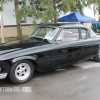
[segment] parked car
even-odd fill
[[[99,33],[100,33],[100,22],[95,22],[93,23],[92,24],[92,28],[94,32]]]
[[[5,43],[0,45],[0,79],[3,79],[9,76],[10,80],[16,84],[19,84],[24,83],[30,80],[33,76],[35,70],[41,71],[42,72],[55,69],[64,68],[68,65],[72,64],[76,62],[92,58],[96,61],[100,62],[100,37],[95,34],[91,29],[86,26],[80,24],[74,23],[67,23],[61,24],[63,23],[60,23],[56,24],[43,24],[38,26],[27,39],[20,41],[13,42],[9,43]]]

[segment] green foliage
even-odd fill
[[[13,0],[0,0],[0,11],[3,11],[3,5],[8,2]]]
[[[6,43],[10,42],[17,41],[17,38],[15,37],[5,37],[5,41]],[[22,39],[27,39],[28,37],[28,35],[26,35],[22,37],[24,38]],[[2,39],[0,37],[0,45],[2,43]]]
[[[3,5],[8,2],[10,1],[14,1],[15,5],[15,15],[16,17],[18,37],[22,38],[20,37],[22,37],[21,33],[22,35],[21,26],[20,28],[21,24],[22,23],[26,23],[27,21],[27,17],[29,17],[33,18],[33,24],[34,26],[32,27],[36,27],[37,23],[36,22],[37,19],[41,19],[43,23],[48,23],[49,21],[53,22],[57,22],[57,18],[58,18],[60,13],[66,13],[70,11],[72,12],[77,11],[81,13],[82,14],[84,13],[82,12],[84,7],[90,7],[91,4],[94,4],[94,6],[93,6],[95,14],[97,10],[100,10],[100,0],[0,0],[0,11],[4,10],[3,9]]]
[[[53,21],[53,23],[55,19],[56,21],[58,17],[61,12],[64,12],[65,13],[69,11],[77,11],[83,14],[82,10],[83,8],[84,7],[88,5],[84,0],[29,0],[29,5],[26,5],[26,0],[23,1],[25,2],[20,4],[22,5],[20,10],[19,10],[17,15],[19,20],[23,19],[24,17],[25,21],[27,20],[25,18],[28,16],[33,18],[34,19],[33,23],[34,21],[36,24],[36,20],[40,18],[40,20],[41,18],[43,22],[46,23],[49,21]]]
[[[96,10],[100,10],[100,0],[19,0],[19,3],[20,9],[16,11],[16,16],[20,23],[21,22],[25,22],[23,23],[27,22],[27,16],[30,17],[34,18],[33,19],[33,23],[36,24],[36,20],[40,18],[41,20],[42,18],[42,22],[46,23],[50,21],[53,21],[54,23],[54,18],[56,21],[60,13],[65,12],[63,13],[67,13],[69,11],[73,12],[76,11],[81,12],[79,13],[83,14],[82,9],[85,7],[90,7],[91,4],[94,4],[94,12],[96,12]],[[2,5],[7,2],[12,0],[0,0],[1,1],[0,3],[1,7],[0,8],[2,10],[1,8],[3,8]],[[27,4],[26,2],[28,1],[29,3]]]

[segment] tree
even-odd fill
[[[94,7],[94,15],[98,9],[99,11],[100,9],[100,0],[29,0],[30,4],[30,5],[26,5],[27,7],[29,6],[30,9],[26,9],[28,10],[25,12],[30,13],[31,13],[30,16],[31,14],[34,20],[34,24],[36,21],[36,19],[41,18],[43,22],[47,23],[47,22],[51,20],[56,23],[57,21],[57,19],[60,13],[64,12],[65,13],[69,11],[77,11],[81,13],[82,14],[84,13],[82,12],[84,7],[90,7],[91,3],[92,4],[94,5],[93,9]],[[23,0],[25,1],[27,0]]]
[[[17,19],[21,16],[19,14],[18,16],[19,8],[19,1],[18,0],[14,0],[15,7],[15,11],[16,15],[15,14],[16,19],[17,29],[17,39],[20,40],[23,38],[22,32],[21,23],[19,19]],[[4,4],[12,1],[13,0],[0,0],[0,11],[3,11],[3,6]]]
[[[27,16],[33,17],[34,21],[32,22],[36,23],[36,19],[40,18],[40,20],[41,18],[43,22],[46,23],[51,20],[52,21],[55,23],[57,22],[57,19],[60,13],[64,12],[65,13],[69,11],[77,11],[81,13],[83,13],[82,11],[83,7],[87,6],[89,4],[87,3],[83,0],[29,0],[29,5],[26,5],[26,0],[24,0],[24,2],[22,8],[19,10],[23,12],[22,14],[24,17]]]
[[[88,6],[91,6],[89,5],[93,4],[94,14],[95,14],[98,9],[100,12],[100,0],[84,0],[86,1]]]
[[[2,43],[5,43],[4,34],[4,29],[3,26],[4,28],[3,23],[3,19],[2,14],[3,8],[3,4],[9,1],[10,0],[0,0],[0,25],[1,37]]]
[[[20,16],[19,13],[19,1],[18,0],[14,0],[15,8],[16,19],[17,29],[17,38],[18,40],[22,40],[23,39],[22,30],[21,24],[21,20],[18,20]]]
[[[81,12],[79,13],[83,14],[82,10],[83,8],[91,5],[92,4],[94,4],[94,12],[96,12],[96,10],[100,10],[100,2],[99,2],[100,0],[18,0],[14,0],[15,6],[16,17],[17,29],[17,37],[18,39],[22,39],[23,36],[22,35],[21,23],[24,22],[24,24],[27,20],[27,16],[30,17],[34,18],[33,19],[33,24],[36,24],[36,20],[39,19],[41,19],[43,23],[48,23],[50,21],[56,23],[57,21],[57,17],[58,19],[59,14],[63,12],[64,13],[66,13],[70,11],[72,12],[75,11]],[[2,5],[6,2],[10,1],[12,0],[0,0],[1,1],[0,4]],[[26,2],[28,1],[28,3]],[[1,7],[2,9],[2,6]]]
[[[3,11],[3,5],[8,2],[13,0],[0,0],[0,11]]]

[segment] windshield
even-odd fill
[[[31,37],[36,37],[45,39],[52,40],[53,39],[55,35],[58,30],[58,28],[50,27],[40,27],[38,28],[34,31],[33,32],[31,35]]]

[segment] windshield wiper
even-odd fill
[[[39,36],[31,36],[34,38],[40,40],[42,39],[44,42],[44,38],[43,38]]]

